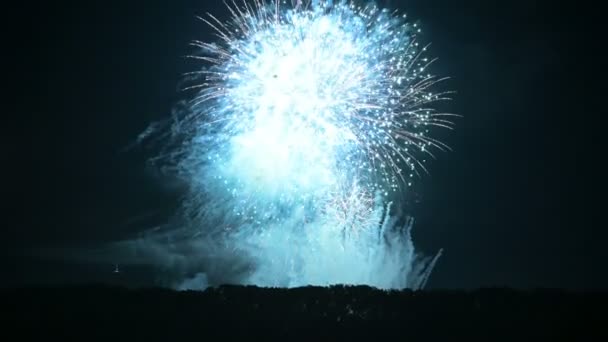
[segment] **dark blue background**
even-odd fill
[[[419,180],[417,203],[408,208],[416,219],[414,238],[418,247],[429,253],[443,247],[445,252],[429,282],[429,287],[470,288],[484,286],[608,288],[606,269],[606,227],[602,219],[603,199],[603,98],[601,12],[580,3],[561,5],[554,1],[396,0],[383,2],[421,21],[425,40],[432,42],[430,54],[440,57],[433,70],[453,78],[445,84],[458,92],[447,109],[463,115],[453,133],[438,133],[455,151],[441,154],[429,166],[430,173]],[[181,189],[179,184],[168,183],[145,170],[146,150],[121,152],[151,121],[167,117],[174,103],[185,96],[176,90],[181,73],[197,67],[182,57],[189,52],[188,42],[193,39],[212,39],[210,30],[194,16],[210,12],[227,15],[220,1],[148,1],[123,1],[28,3],[6,10],[3,15],[5,94],[2,131],[4,215],[2,237],[6,280],[3,285],[64,281],[82,282],[113,279],[113,265],[77,264],[44,258],[38,248],[53,246],[65,249],[89,246],[129,236],[143,227],[163,219],[175,208]],[[127,269],[122,282],[147,284],[155,278],[153,270]]]

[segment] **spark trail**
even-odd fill
[[[166,148],[155,161],[168,166],[190,186],[176,221],[161,234],[157,233],[142,239],[138,245],[142,250],[151,244],[149,239],[170,238],[171,254],[179,256],[185,274],[204,273],[211,283],[232,282],[270,286],[324,285],[337,283],[366,284],[383,288],[422,287],[437,258],[424,258],[414,251],[410,235],[411,220],[401,226],[390,211],[391,203],[399,201],[420,171],[426,171],[423,160],[435,150],[447,150],[447,146],[429,135],[433,127],[453,128],[449,114],[437,112],[432,105],[437,101],[447,99],[448,93],[434,91],[435,85],[443,80],[428,71],[433,60],[425,56],[427,47],[418,42],[419,28],[407,22],[406,16],[372,5],[358,5],[354,2],[298,1],[292,2],[256,0],[226,4],[231,18],[225,21],[211,14],[200,18],[213,30],[217,38],[214,42],[194,41],[197,52],[189,57],[201,61],[202,68],[188,74],[189,84],[186,88],[196,94],[175,116]]]

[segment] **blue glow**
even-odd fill
[[[371,5],[361,6],[348,2],[297,2],[296,7],[280,2],[253,1],[244,5],[228,5],[233,17],[224,22],[211,15],[202,18],[220,38],[215,42],[194,42],[200,53],[190,56],[204,62],[204,68],[191,74],[196,95],[185,110],[177,114],[171,135],[180,143],[170,145],[161,156],[191,188],[178,217],[179,229],[169,229],[168,236],[179,245],[177,253],[197,265],[188,272],[205,273],[205,279],[213,283],[213,268],[219,264],[218,259],[242,258],[246,265],[229,281],[267,286],[325,285],[339,283],[371,285],[382,288],[418,287],[423,285],[436,259],[425,259],[416,254],[410,237],[411,221],[399,226],[389,210],[391,201],[399,201],[419,170],[424,169],[420,156],[448,147],[427,135],[432,127],[451,127],[448,114],[437,113],[431,106],[435,101],[445,99],[445,93],[433,93],[432,88],[440,79],[426,71],[431,61],[424,56],[425,48],[417,42],[418,27],[406,23],[406,17]],[[220,273],[216,272],[216,282],[228,281]]]

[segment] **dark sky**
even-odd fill
[[[576,6],[560,7],[556,1],[417,0],[384,2],[420,20],[425,31],[424,39],[432,42],[430,53],[439,57],[435,72],[453,77],[446,85],[457,92],[448,109],[462,115],[454,132],[440,135],[455,151],[441,154],[429,165],[430,173],[419,180],[419,203],[411,210],[416,219],[414,242],[428,253],[443,247],[445,252],[430,280],[429,287],[470,288],[484,286],[608,288],[606,227],[600,216],[603,205],[600,163],[605,155],[599,131],[605,110],[602,104],[599,49],[603,40],[591,37],[598,23]],[[210,31],[194,17],[209,11],[226,14],[220,1],[149,1],[120,1],[31,3],[4,13],[7,54],[5,86],[9,88],[3,128],[5,218],[2,227],[6,285],[54,280],[87,281],[99,278],[98,273],[111,273],[112,265],[73,264],[37,258],[36,248],[55,246],[64,248],[87,246],[128,236],[138,229],[127,223],[137,216],[149,223],[173,211],[180,188],[160,181],[144,170],[144,152],[121,152],[151,121],[167,117],[176,101],[184,97],[177,90],[180,74],[195,67],[181,57],[189,51],[190,39],[210,39]]]

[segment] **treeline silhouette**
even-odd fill
[[[293,340],[331,340],[392,338],[405,341],[439,341],[469,339],[490,341],[585,340],[608,340],[608,292],[577,292],[545,289],[522,291],[503,288],[482,289],[474,291],[383,291],[364,286],[309,287],[289,289],[225,286],[199,291],[176,291],[158,288],[133,289],[100,285],[63,287],[33,287],[2,290],[4,341],[31,339],[43,341],[73,339],[85,341],[96,340],[169,341],[182,340],[211,341],[238,338],[265,341],[270,339]]]

